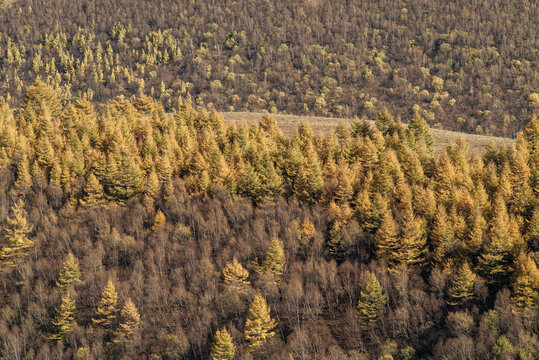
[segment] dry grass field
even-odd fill
[[[435,153],[439,154],[445,150],[447,146],[455,142],[461,135],[468,143],[472,154],[482,155],[485,149],[491,141],[509,146],[513,141],[512,139],[471,134],[462,133],[438,129],[431,129],[435,142]],[[286,136],[292,135],[301,122],[308,122],[315,133],[320,134],[327,134],[334,130],[340,122],[349,123],[351,119],[300,116],[277,114],[271,114],[276,120],[278,125]],[[223,112],[221,114],[227,122],[244,123],[251,124],[260,121],[265,113],[249,112]],[[374,121],[372,123],[374,127]]]

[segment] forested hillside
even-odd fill
[[[218,110],[286,112],[290,114],[344,117],[373,117],[384,108],[405,121],[418,111],[430,126],[438,125],[445,129],[512,137],[539,111],[537,20],[539,16],[538,2],[529,0],[453,1],[392,1],[306,0],[302,1],[232,0],[207,1],[47,0],[0,1],[0,95],[11,98],[11,106],[19,106],[27,87],[39,76],[55,87],[64,103],[82,98],[102,104],[117,95],[136,96],[141,90],[163,103],[167,111],[172,110],[179,95],[191,94],[196,104],[212,105]]]
[[[196,108],[189,98],[180,98],[171,117],[160,102],[142,94],[133,99],[117,98],[95,106],[85,98],[63,104],[53,87],[39,80],[27,89],[20,107],[12,107],[0,99],[0,286],[0,356],[4,359],[396,359],[537,359],[539,352],[538,328],[539,166],[539,120],[534,116],[510,148],[491,146],[482,157],[470,155],[464,140],[450,146],[442,155],[434,158],[432,135],[420,111],[405,118],[406,127],[387,109],[375,115],[377,129],[358,119],[350,126],[339,126],[331,135],[315,135],[307,124],[302,124],[292,137],[284,137],[269,114],[257,125],[227,125],[215,111]]]

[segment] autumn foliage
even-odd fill
[[[537,307],[539,284],[537,253],[539,236],[538,147],[539,120],[534,116],[510,148],[492,144],[481,157],[469,155],[465,141],[451,144],[440,157],[433,156],[431,132],[418,115],[411,115],[409,127],[385,111],[378,116],[379,129],[357,119],[326,136],[318,135],[304,123],[291,138],[284,137],[269,114],[256,126],[226,124],[214,110],[195,106],[189,98],[180,98],[175,113],[167,114],[160,103],[144,95],[131,99],[117,98],[99,106],[82,99],[66,104],[58,102],[53,89],[39,80],[29,89],[21,108],[13,108],[0,99],[0,248],[1,282],[0,353],[3,358],[46,358],[259,359],[468,358],[537,358]]]

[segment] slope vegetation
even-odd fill
[[[489,144],[510,146],[515,140],[506,138],[463,133],[433,128],[431,130],[434,140],[434,150],[435,154],[439,155],[446,150],[447,146],[457,142],[458,138],[463,138],[468,144],[470,148],[470,152],[475,155],[483,155]],[[293,136],[298,127],[304,122],[308,124],[316,134],[327,135],[333,132],[341,124],[351,125],[352,119],[346,119],[325,117],[305,116],[299,116],[280,114],[271,114],[280,128],[285,136]],[[227,122],[253,124],[258,123],[266,113],[246,112],[222,112],[221,114]],[[374,127],[374,121],[370,119],[369,123]]]

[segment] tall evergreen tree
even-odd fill
[[[380,311],[386,302],[386,295],[383,293],[382,288],[378,280],[374,274],[370,273],[368,282],[365,289],[361,291],[360,298],[357,306],[359,313],[359,318],[361,325],[364,330],[369,330],[375,325],[380,315]]]
[[[77,313],[75,302],[71,297],[69,291],[62,296],[62,302],[59,308],[57,308],[57,314],[55,318],[52,322],[57,328],[58,332],[50,337],[51,340],[65,341],[66,337],[72,330],[72,328],[76,321]]]
[[[251,199],[254,203],[258,203],[262,200],[264,196],[263,185],[260,176],[254,167],[248,164],[245,169],[242,173],[239,183],[239,193],[246,196]]]
[[[494,214],[491,220],[491,224],[489,232],[489,241],[484,248],[482,253],[479,258],[479,266],[485,278],[492,282],[498,281],[504,279],[512,271],[511,266],[511,254],[512,244],[510,239],[508,226],[509,220],[505,203],[501,195],[498,195],[495,200],[494,207]]]
[[[30,119],[29,114],[33,114],[36,116],[42,116],[43,107],[46,107],[50,111],[50,116],[55,117],[59,116],[61,112],[61,104],[57,93],[52,86],[48,85],[39,78],[34,81],[34,83],[26,89],[26,94],[22,106],[26,120]]]
[[[375,240],[377,257],[386,261],[391,266],[395,265],[399,256],[399,246],[397,238],[397,228],[391,212],[389,209],[384,215],[380,226],[375,235]]]
[[[460,306],[465,304],[472,299],[474,294],[473,289],[476,276],[469,267],[468,262],[464,262],[464,263],[459,269],[454,279],[451,287],[449,291],[449,300],[446,302],[450,305],[455,306]]]
[[[69,253],[65,260],[64,260],[62,268],[59,275],[59,279],[57,283],[56,283],[62,292],[68,292],[73,289],[73,287],[82,283],[80,279],[81,275],[78,262],[72,253]]]
[[[338,258],[340,255],[341,232],[341,226],[340,221],[335,221],[332,225],[329,231],[327,245],[330,254],[334,257]]]
[[[20,161],[17,165],[17,171],[15,184],[14,188],[18,195],[25,195],[31,189],[32,183],[32,178],[30,172],[30,167],[28,158],[25,152]]]
[[[433,259],[437,264],[442,265],[448,252],[454,244],[454,235],[452,226],[447,216],[446,210],[443,205],[439,205],[437,212],[434,218],[434,221],[430,235],[430,239],[433,247]]]
[[[257,294],[251,304],[248,313],[245,326],[244,336],[248,344],[248,351],[254,351],[259,347],[268,339],[274,336],[276,334],[272,331],[276,326],[276,322],[270,317],[270,308],[267,304],[265,299],[259,294]]]
[[[236,349],[232,338],[226,328],[223,327],[222,329],[216,331],[211,349],[210,358],[212,360],[233,360],[235,355]]]
[[[389,113],[387,109],[384,108],[378,115],[376,121],[376,126],[384,135],[389,134],[391,135],[395,130],[395,122],[393,118]]]
[[[97,204],[103,200],[104,196],[104,190],[97,177],[92,173],[89,174],[85,189],[84,187],[85,197],[81,201],[82,204],[93,205]]]
[[[97,308],[96,314],[94,318],[92,318],[93,323],[101,326],[107,329],[111,329],[114,325],[116,320],[118,309],[117,307],[118,297],[115,287],[112,281],[109,279],[102,293],[102,296]]]
[[[280,284],[284,266],[285,260],[283,245],[282,241],[274,238],[271,243],[266,253],[264,260],[262,264],[262,268],[264,271],[268,271],[273,275],[275,283],[278,285]]]
[[[322,171],[319,158],[311,143],[308,143],[306,153],[305,159],[298,169],[298,174],[295,180],[294,187],[294,193],[302,200],[312,204],[320,199],[324,190],[324,180],[322,176]]]
[[[528,165],[528,159],[527,148],[524,150],[517,151],[514,158],[511,163],[510,179],[511,183],[511,196],[508,202],[508,204],[516,214],[523,214],[527,209],[529,201],[532,199],[532,190],[529,185],[530,175],[530,169]]]
[[[136,307],[129,297],[124,304],[120,312],[120,321],[119,325],[114,342],[121,343],[129,342],[134,338],[136,334],[140,329],[140,315]]]
[[[434,141],[428,125],[424,119],[418,112],[414,112],[414,113],[408,124],[408,130],[412,135],[414,139],[414,142],[417,147],[421,147],[421,143],[423,143],[429,151],[432,151],[432,148]]]
[[[449,207],[454,195],[454,189],[453,191],[454,184],[455,172],[454,167],[452,163],[448,154],[444,153],[441,157],[438,165],[435,172],[434,181],[434,187],[439,200],[447,207]]]
[[[3,230],[4,234],[4,242],[3,246],[0,250],[0,265],[4,268],[10,268],[19,264],[21,258],[29,254],[30,251],[34,244],[34,241],[28,238],[28,234],[32,231],[32,227],[28,224],[26,211],[24,210],[25,204],[21,198],[11,207],[11,215],[6,220],[6,225]]]
[[[516,309],[521,310],[525,308],[530,308],[534,306],[538,297],[539,287],[539,271],[535,262],[529,255],[523,253],[516,259],[516,267],[514,277],[512,283],[512,297],[513,303]]]

